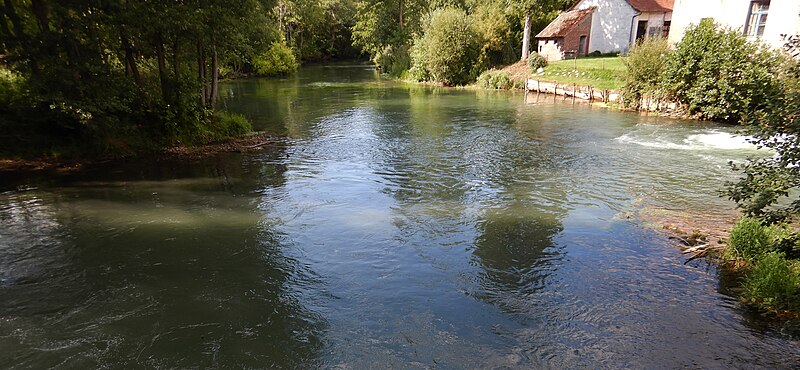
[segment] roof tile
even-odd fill
[[[537,33],[536,38],[551,38],[564,37],[567,33],[595,10],[595,7],[585,9],[568,11],[562,13],[538,34]]]

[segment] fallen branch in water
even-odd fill
[[[698,245],[688,248],[685,249],[680,253],[684,254],[693,253],[699,253],[706,252],[709,245],[707,242],[706,244],[702,244]]]

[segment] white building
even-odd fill
[[[595,8],[592,17],[588,48],[589,51],[612,52],[619,52],[626,51],[636,40],[644,37],[667,36],[671,27],[672,11],[674,0],[581,0],[569,10],[578,10]],[[702,2],[707,0],[695,0],[695,2]]]
[[[673,16],[673,20],[669,34],[669,41],[674,44],[681,40],[687,27],[691,24],[697,24],[704,18],[711,18],[724,26],[739,30],[752,39],[759,39],[774,47],[781,47],[783,43],[783,35],[791,36],[800,34],[800,0],[675,0]]]

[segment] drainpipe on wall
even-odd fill
[[[635,18],[643,13],[636,11],[631,20],[631,26],[629,34],[629,42],[628,46],[625,51],[627,53],[631,46],[635,40],[636,36],[634,32],[635,28]]]

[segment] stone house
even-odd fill
[[[591,32],[591,16],[595,8],[591,7],[586,9],[566,11],[561,14],[535,37],[538,42],[538,53],[543,56],[548,60],[560,60],[575,54],[580,55],[584,55],[588,54],[588,38]]]
[[[641,38],[658,36],[667,37],[671,26],[673,0],[581,0],[568,10],[557,18],[536,37],[540,52],[556,57],[560,54],[561,58],[547,59],[552,60],[562,59],[566,55],[570,56],[574,53],[581,55],[591,52],[598,51],[604,53],[627,51],[631,45]],[[559,26],[569,24],[568,20],[572,19],[580,14],[589,19],[582,19],[567,30]],[[579,41],[576,47],[573,42],[567,46],[566,41],[575,39]],[[572,13],[581,11],[591,12],[591,18],[583,13]],[[586,36],[586,44],[580,44],[581,36]],[[585,31],[584,21],[589,23],[589,31]],[[559,45],[557,40],[563,40],[563,44]],[[565,18],[561,16],[573,12]],[[558,37],[550,36],[564,34]],[[552,24],[557,23],[550,30]]]
[[[724,26],[740,30],[752,40],[760,40],[773,47],[782,47],[785,37],[800,35],[800,0],[720,0],[708,1],[686,0],[676,0],[674,6],[674,22],[669,33],[669,41],[674,44],[681,40],[687,27],[691,24],[697,24],[704,18],[711,18]]]

